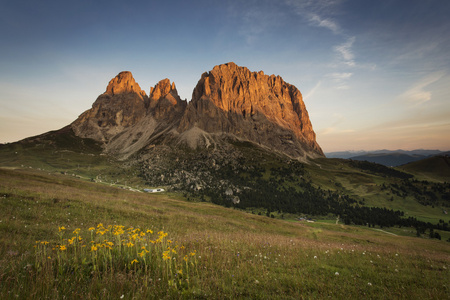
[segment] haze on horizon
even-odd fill
[[[59,128],[69,124],[92,105],[98,95],[104,92],[109,81],[121,71],[129,70],[146,94],[161,79],[168,78],[175,83],[181,97],[190,100],[192,92],[202,73],[210,70],[216,65],[232,61],[251,70],[278,75],[301,91],[319,144],[325,152],[348,150],[405,149],[429,149],[450,150],[450,18],[450,1],[440,0],[420,1],[300,0],[202,1],[78,1],[64,2],[52,0],[40,1],[0,1],[0,142],[11,142]]]

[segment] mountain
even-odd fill
[[[399,166],[411,162],[416,161],[430,157],[434,155],[443,154],[443,152],[436,150],[425,150],[421,149],[413,150],[402,150],[386,150],[364,151],[348,151],[334,152],[326,153],[326,157],[331,158],[340,158],[358,160],[363,161],[367,161],[377,163],[387,166]]]
[[[146,114],[146,108],[148,105],[148,98],[146,94],[135,81],[131,72],[121,72],[109,82],[105,92],[99,96],[90,109],[83,113],[71,126],[77,136],[85,138],[90,138],[98,141],[107,142],[126,128],[137,124]]]
[[[257,144],[289,155],[293,157],[323,156],[323,153],[316,141],[310,120],[300,92],[296,87],[284,82],[281,77],[273,75],[269,76],[261,72],[252,72],[233,63],[215,66],[212,71],[203,74],[194,90],[192,99],[182,120],[179,128],[181,132],[189,130],[200,130],[214,134],[225,134],[234,136],[239,139],[251,141]]]
[[[105,93],[99,96],[92,107],[70,125],[77,136],[92,139],[104,143],[105,152],[117,155],[124,159],[151,145],[186,146],[193,149],[210,147],[217,148],[231,140],[248,141],[261,147],[303,160],[323,156],[323,152],[317,142],[301,93],[296,87],[285,82],[280,76],[266,75],[262,72],[253,72],[232,62],[214,67],[212,71],[203,74],[193,92],[192,99],[189,103],[180,99],[175,86],[169,79],[162,80],[150,90],[148,97],[136,82],[130,72],[121,72],[109,83]]]
[[[419,155],[415,154],[411,155],[400,153],[378,153],[380,154],[372,153],[367,153],[369,154],[350,157],[350,159],[356,160],[373,162],[387,166],[397,166],[401,165],[426,158],[428,156]]]
[[[369,152],[360,150],[362,151],[344,151],[328,152],[324,153],[327,158],[337,158],[348,159],[355,156],[362,155],[369,153]]]

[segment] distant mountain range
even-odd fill
[[[387,166],[392,166],[394,167],[421,160],[434,156],[447,154],[450,152],[443,152],[439,150],[426,150],[422,149],[412,150],[400,150],[387,150],[365,151],[345,151],[325,153],[326,157],[331,158],[340,158],[356,160],[363,161],[367,161],[377,163]]]

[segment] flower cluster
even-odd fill
[[[133,273],[142,273],[167,280],[168,285],[177,288],[183,285],[189,285],[189,278],[195,272],[197,264],[196,251],[188,251],[186,247],[168,239],[168,232],[158,231],[155,235],[153,229],[130,228],[120,225],[104,225],[100,223],[95,227],[91,227],[84,232],[80,227],[70,233],[64,226],[58,227],[58,235],[61,241],[53,245],[47,241],[36,241],[36,269],[49,272],[48,268],[56,269],[57,272],[50,272],[62,277],[67,270],[76,270],[82,273],[93,273],[99,276],[112,271],[123,271]]]

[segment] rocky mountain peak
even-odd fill
[[[174,81],[171,85],[169,78],[168,80],[167,78],[158,82],[155,86],[150,88],[150,92],[149,99],[155,101],[159,100],[160,98],[167,97],[169,93],[173,96],[178,96],[178,93],[176,89]]]
[[[142,96],[146,96],[146,93],[140,87],[133,77],[131,72],[127,71],[122,71],[114,78],[110,81],[107,87],[105,94],[111,95],[115,95],[127,93],[134,93],[138,94]]]
[[[158,120],[172,121],[175,116],[183,113],[186,107],[187,103],[186,101],[182,101],[177,92],[176,87],[174,82],[171,84],[169,79],[166,78],[158,82],[155,86],[150,88],[149,105],[149,109],[152,115]]]
[[[156,143],[163,145],[177,146],[183,144],[192,148],[213,146],[214,150],[232,140],[248,141],[263,148],[298,158],[324,156],[315,139],[315,135],[299,90],[294,86],[286,82],[279,76],[265,74],[261,71],[255,72],[231,62],[216,66],[209,72],[203,74],[194,89],[192,99],[189,103],[180,99],[175,84],[166,78],[151,87],[149,97],[142,91],[129,71],[121,72],[109,82],[105,93],[99,96],[90,109],[71,124],[74,131],[80,137],[91,138],[104,143],[106,151],[123,154],[127,156]]]
[[[74,131],[78,136],[86,138],[91,138],[98,141],[107,142],[113,137],[124,130],[126,128],[134,125],[138,122],[145,116],[148,99],[146,94],[135,81],[130,71],[119,72],[117,76],[110,80],[105,93],[101,94],[92,105],[92,108],[86,111],[77,118],[71,125]]]
[[[231,62],[216,66],[209,72],[204,73],[194,90],[192,101],[180,125],[182,131],[194,126],[208,132],[224,132],[233,134],[240,138],[249,140],[271,148],[276,149],[296,157],[309,153],[316,155],[324,155],[316,141],[310,120],[300,92],[296,87],[285,82],[280,76],[266,75],[261,71],[252,73],[248,68],[239,66]]]

